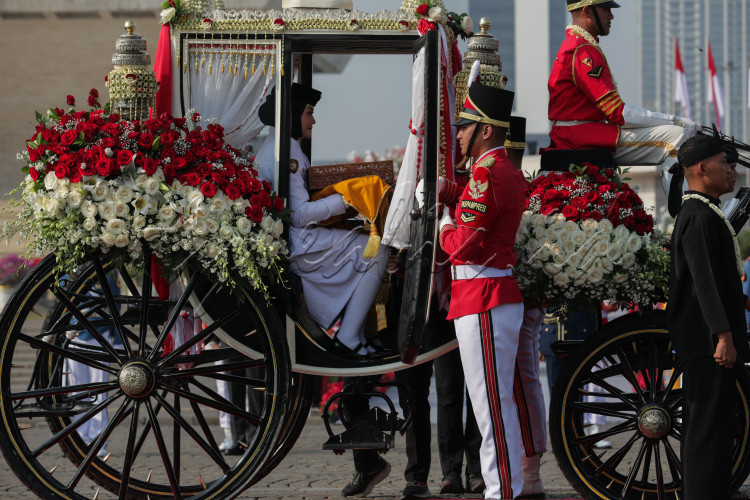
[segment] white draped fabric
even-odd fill
[[[253,55],[246,57],[242,55],[247,49],[232,47],[224,54],[210,54],[199,46],[190,46],[188,65],[190,76],[190,100],[189,105],[205,119],[214,119],[224,127],[226,142],[237,148],[242,148],[255,138],[264,126],[258,118],[257,112],[275,82],[275,72],[270,71],[272,58],[275,58],[275,50],[265,52],[266,71],[263,71],[263,59],[258,48],[255,61],[256,71],[252,74]],[[247,73],[249,77],[245,78],[245,64],[248,64]],[[222,72],[222,61],[225,68]],[[231,70],[236,66],[236,71]]]
[[[413,65],[412,94],[412,127],[417,130],[417,134],[410,134],[405,151],[404,159],[400,169],[393,196],[388,213],[382,239],[383,244],[402,250],[409,247],[411,219],[409,214],[412,208],[417,181],[422,159],[419,153],[419,141],[422,137],[421,133],[424,127],[425,111],[424,107],[425,101],[424,77],[425,67],[425,49],[423,48],[418,52]]]

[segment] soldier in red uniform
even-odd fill
[[[485,498],[512,499],[519,495],[522,489],[520,428],[513,397],[514,368],[523,313],[523,299],[512,269],[516,262],[514,243],[524,206],[524,178],[507,158],[503,147],[513,101],[513,92],[474,83],[469,89],[468,96],[456,125],[460,127],[457,138],[463,154],[477,159],[470,180],[458,199],[454,223],[447,206],[440,222],[440,244],[450,257],[452,277],[451,296],[448,318],[454,320],[466,382],[482,438],[480,457],[483,478],[486,484]],[[456,186],[445,180],[443,203]]]
[[[665,191],[668,195],[670,213],[675,214],[681,202],[683,176],[672,177],[668,170],[677,162],[677,148],[688,138],[694,135],[701,128],[689,119],[654,112],[624,104],[606,59],[599,45],[599,36],[608,36],[613,18],[612,9],[620,6],[615,2],[604,0],[567,0],[568,10],[572,13],[573,23],[566,28],[566,37],[557,54],[548,83],[549,93],[549,118],[553,123],[550,148],[573,149],[607,149],[613,152],[616,165],[658,165]]]

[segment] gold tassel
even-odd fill
[[[244,76],[246,80],[248,77],[248,70],[246,65],[244,68]]]
[[[371,222],[370,227],[370,233],[367,244],[362,254],[362,258],[373,258],[377,255],[380,245],[381,241],[381,237],[377,231],[377,225]]]

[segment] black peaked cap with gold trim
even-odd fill
[[[504,146],[507,149],[512,149],[525,150],[526,146],[526,118],[518,116],[511,116]]]
[[[597,5],[603,7],[615,8],[619,8],[620,6],[617,2],[608,0],[567,0],[567,7],[569,12],[588,6],[595,6]]]
[[[468,93],[462,111],[459,113],[458,118],[454,125],[460,126],[474,122],[484,123],[499,127],[508,128],[510,125],[510,120],[514,97],[514,92],[485,85],[475,81],[469,88]]]

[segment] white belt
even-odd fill
[[[478,265],[454,265],[452,268],[452,276],[454,280],[464,280],[482,278],[486,278],[505,277],[512,276],[513,272],[512,268],[501,269],[493,267],[489,267]]]
[[[567,121],[557,120],[553,122],[553,126],[572,126],[590,123],[608,123],[604,120],[595,121],[593,120],[575,120]]]

